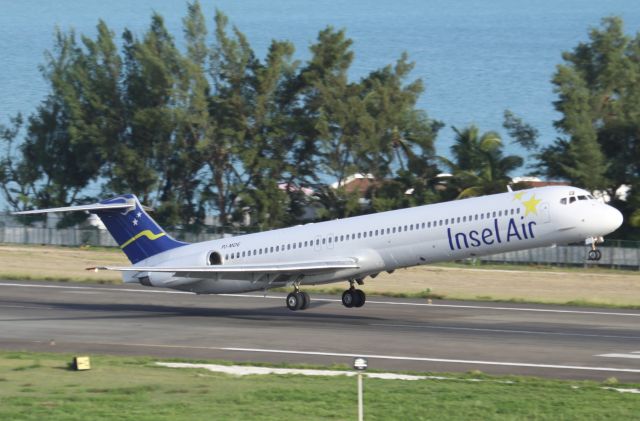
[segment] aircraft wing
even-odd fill
[[[215,277],[219,274],[229,273],[242,274],[309,274],[335,270],[339,269],[360,268],[355,259],[345,259],[343,260],[321,261],[308,261],[298,262],[265,264],[229,265],[221,265],[190,267],[169,267],[147,266],[133,266],[123,267],[107,266],[88,268],[86,269],[96,271],[103,270],[107,270],[127,272],[143,272],[172,273],[178,277],[204,278],[211,277]]]

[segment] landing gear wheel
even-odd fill
[[[366,296],[364,292],[358,289],[351,288],[347,290],[342,294],[342,303],[345,307],[349,308],[356,307],[356,308],[361,307],[365,304],[366,300]]]
[[[355,306],[356,307],[358,308],[363,306],[365,304],[366,300],[366,295],[363,290],[357,289],[354,291],[357,297],[357,298]]]
[[[350,290],[345,290],[342,295],[342,303],[345,307],[350,308],[354,307],[356,298],[354,294],[353,293],[354,290],[348,289]]]
[[[304,302],[304,297],[298,292],[292,292],[287,295],[286,302],[287,307],[291,310],[294,311],[301,309]]]
[[[300,307],[300,310],[304,310],[308,308],[311,302],[311,300],[309,294],[306,292],[298,292],[297,294],[301,296],[301,300],[302,304]]]
[[[593,249],[588,252],[588,260],[593,261],[598,261],[601,259],[602,255],[601,251],[598,249]]]

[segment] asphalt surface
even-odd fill
[[[429,304],[425,301],[370,297],[362,309],[346,309],[333,297],[312,296],[311,308],[291,313],[285,306],[284,294],[221,296],[188,294],[175,291],[142,287],[0,281],[0,349],[155,356],[159,359],[175,357],[240,361],[278,362],[318,364],[351,364],[354,356],[368,356],[370,368],[386,370],[406,370],[426,372],[465,372],[475,370],[495,374],[516,374],[560,378],[601,380],[611,377],[624,381],[640,382],[640,311],[517,304],[439,301]]]

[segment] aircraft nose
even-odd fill
[[[623,216],[621,212],[615,208],[605,204],[605,208],[602,222],[605,226],[607,230],[607,233],[613,232],[621,226],[623,222]]]

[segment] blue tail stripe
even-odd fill
[[[136,263],[149,257],[187,244],[171,238],[144,210],[135,196],[129,194],[102,201],[101,204],[122,203],[131,203],[134,207],[128,210],[100,211],[95,212],[102,221],[110,233],[132,263]]]

